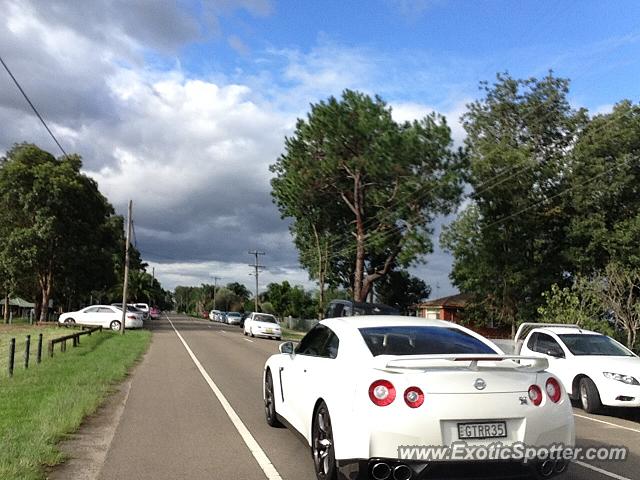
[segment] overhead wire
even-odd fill
[[[26,93],[10,69],[1,56],[0,57],[0,62],[3,66],[27,102],[35,114],[51,137],[65,157],[68,156],[66,152],[47,124],[44,119]]]

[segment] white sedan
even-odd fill
[[[640,359],[630,350],[615,340],[599,333],[583,329],[575,325],[522,323],[516,336],[516,345],[526,335],[521,346],[521,354],[546,358],[549,363],[549,370],[560,379],[570,396],[579,399],[584,410],[590,413],[599,413],[603,406],[628,407],[640,408]]]
[[[95,305],[84,308],[78,311],[61,314],[58,320],[61,323],[69,325],[76,324],[103,326],[103,328],[109,328],[113,330],[119,330],[122,318],[122,311],[120,307],[105,305]],[[125,324],[125,328],[143,328],[143,323],[142,314],[128,311],[126,315]]]
[[[310,447],[318,480],[351,479],[404,480],[438,477],[443,474],[463,477],[468,470],[490,472],[486,478],[514,478],[519,474],[547,478],[564,473],[569,463],[565,459],[537,457],[526,463],[517,457],[517,445],[537,448],[559,443],[570,449],[575,443],[575,432],[570,400],[556,378],[544,370],[548,364],[545,359],[504,355],[492,342],[465,328],[445,321],[395,316],[363,316],[322,320],[295,346],[290,342],[280,344],[280,353],[270,357],[265,364],[263,394],[267,422],[272,426],[286,425],[300,433]],[[481,457],[462,463],[452,453],[453,446],[462,442],[470,448],[490,448],[498,443],[512,449],[512,456],[483,462]],[[440,461],[430,461],[423,457],[408,457],[403,447],[441,448]]]
[[[282,336],[281,328],[277,322],[277,320],[273,315],[255,312],[252,312],[245,320],[243,330],[244,335],[258,336],[262,337],[273,338],[280,340]]]

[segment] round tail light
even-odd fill
[[[558,381],[554,377],[550,377],[546,383],[546,392],[552,402],[557,403],[561,400],[561,387]]]
[[[386,380],[377,380],[372,383],[369,388],[369,397],[373,403],[379,406],[386,406],[390,404],[394,401],[396,394],[396,390],[392,383]]]
[[[528,395],[530,399],[535,406],[539,406],[542,402],[542,392],[539,386],[535,385],[531,385],[528,391]]]
[[[424,400],[424,394],[420,388],[413,386],[406,389],[404,393],[404,399],[407,405],[412,408],[418,408],[423,404]]]

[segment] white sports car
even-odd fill
[[[290,342],[280,344],[280,353],[270,357],[265,364],[263,392],[267,422],[272,426],[286,425],[300,433],[310,448],[318,480],[350,479],[413,480],[453,475],[468,478],[546,478],[563,473],[569,464],[566,460],[532,459],[528,463],[511,457],[500,457],[500,461],[472,457],[473,461],[461,461],[450,451],[439,457],[411,456],[411,447],[451,449],[454,443],[469,446],[468,450],[499,444],[515,449],[517,445],[535,448],[559,444],[572,448],[576,439],[570,401],[559,382],[545,370],[548,364],[545,359],[504,355],[492,342],[465,328],[445,321],[395,316],[362,316],[322,320],[295,346]]]

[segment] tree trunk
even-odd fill
[[[53,285],[53,275],[51,271],[40,275],[40,283],[42,299],[39,320],[41,322],[46,322],[48,314],[49,308],[49,299],[50,301]]]
[[[366,302],[366,298],[367,292],[363,289],[365,254],[365,233],[364,220],[362,214],[362,193],[360,183],[360,179],[359,174],[354,177],[354,204],[356,228],[356,260],[354,276],[354,300],[358,302]]]
[[[634,337],[632,329],[629,325],[627,328],[627,347],[630,349],[634,348],[633,347],[634,340],[633,336]]]
[[[8,325],[9,319],[9,294],[8,291],[5,295],[4,304],[4,323]]]

